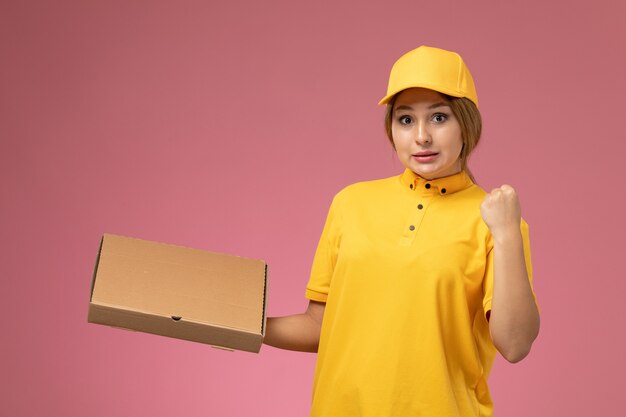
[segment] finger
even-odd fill
[[[501,199],[503,193],[501,189],[500,188],[496,188],[492,190],[490,194],[490,199],[494,201]]]

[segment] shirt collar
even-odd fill
[[[466,171],[462,171],[456,174],[431,180],[427,180],[414,173],[411,169],[406,168],[404,172],[400,177],[400,181],[404,187],[407,187],[411,190],[423,190],[429,192],[434,192],[441,195],[448,195],[470,187],[473,183]]]

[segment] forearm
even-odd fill
[[[517,362],[527,356],[539,330],[539,317],[529,281],[525,262],[522,235],[518,228],[494,237],[494,284],[492,304],[489,324],[492,338],[495,346],[506,359],[511,362]]]
[[[318,347],[325,304],[316,302],[310,302],[307,311],[301,314],[279,317],[271,317],[267,319],[266,334],[263,343],[279,348],[289,350],[309,352],[317,352]]]

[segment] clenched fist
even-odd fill
[[[494,189],[486,195],[480,207],[482,218],[494,237],[512,232],[519,232],[521,219],[521,208],[517,194],[513,187],[505,184],[500,187]]]

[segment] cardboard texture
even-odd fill
[[[102,239],[94,273],[88,317],[88,322],[101,324],[203,343],[222,348],[259,353],[265,332],[267,285],[267,266],[264,261],[217,253],[109,234],[105,234]]]

